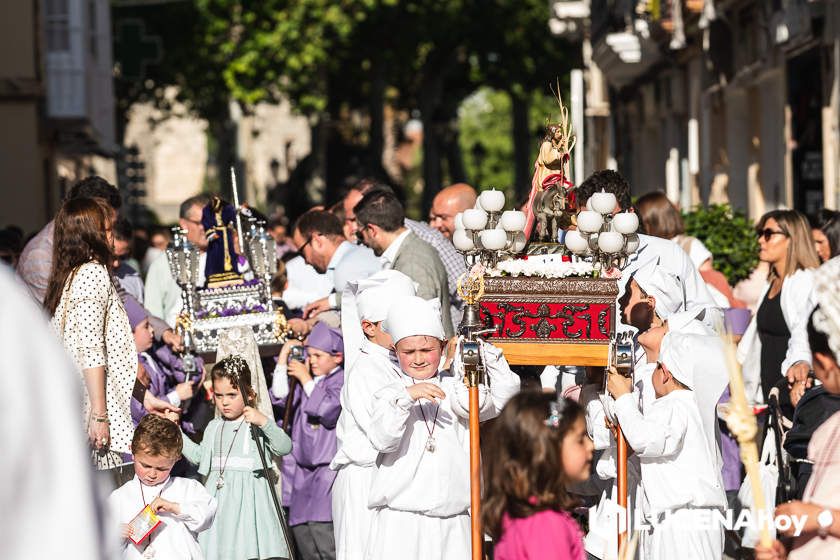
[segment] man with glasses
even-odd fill
[[[371,250],[366,247],[353,244],[345,240],[341,221],[332,213],[322,210],[310,210],[299,218],[294,228],[292,240],[305,261],[322,274],[326,274],[332,283],[334,291],[327,297],[318,300],[306,306],[304,313],[304,319],[310,319],[319,313],[331,309],[341,309],[341,294],[348,282],[366,278],[383,267]]]
[[[166,253],[160,255],[151,263],[146,277],[145,296],[144,306],[152,314],[162,318],[170,325],[174,325],[177,317],[182,307],[181,290],[171,273]],[[204,228],[201,221],[203,208],[209,203],[209,196],[201,194],[186,199],[180,206],[179,215],[179,226],[186,231],[186,239],[200,250],[198,277],[197,286],[203,285],[206,256],[207,241]]]
[[[449,295],[446,270],[437,253],[431,245],[421,240],[404,225],[404,209],[394,194],[388,190],[374,189],[367,192],[354,209],[358,225],[357,234],[361,242],[370,247],[382,262],[384,268],[400,271],[418,284],[417,295],[425,299],[437,298],[440,304],[442,324],[447,337],[452,336],[454,330],[450,312]]]
[[[405,227],[420,239],[433,247],[437,253],[446,270],[449,296],[451,320],[453,324],[458,324],[462,314],[463,303],[457,290],[458,279],[467,271],[463,256],[455,249],[451,241],[438,230],[426,223],[406,218],[403,223]],[[368,179],[364,179],[347,192],[343,201],[345,216],[345,229],[354,236],[358,228],[354,208],[366,193],[375,188],[393,192],[391,188]],[[475,203],[475,195],[473,195],[473,206]]]

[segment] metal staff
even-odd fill
[[[244,254],[245,241],[243,234],[240,212],[240,206],[235,170],[233,166],[231,166],[230,171],[231,173],[232,189],[235,211],[236,228],[239,241],[240,251]]]
[[[618,505],[627,511],[628,505],[627,470],[628,452],[628,447],[626,439],[623,435],[620,424],[616,428],[617,458],[617,481]],[[624,547],[627,535],[627,526],[621,526],[621,516],[618,516],[618,545],[620,551]],[[627,519],[625,515],[625,523]]]
[[[474,275],[466,272],[458,281],[458,292],[465,302],[463,315],[458,331],[465,338],[461,351],[469,394],[469,427],[470,461],[471,544],[472,560],[481,560],[483,551],[483,533],[481,523],[481,480],[479,398],[478,387],[480,383],[484,382],[485,370],[481,360],[477,338],[480,334],[494,333],[495,329],[485,329],[480,317],[478,302],[484,292],[482,271]]]
[[[290,558],[290,560],[295,560],[295,555],[293,549],[293,544],[287,522],[270,476],[270,472],[264,450],[261,444],[258,429],[255,425],[249,423],[252,438],[254,441],[259,454],[262,466],[262,473],[268,485],[270,494],[277,514],[281,529],[287,544]],[[247,405],[252,406],[255,404],[250,397],[250,392],[243,382],[242,377],[237,375],[238,385],[243,398]]]
[[[627,479],[628,445],[620,425],[615,425],[617,475],[616,480],[618,505],[623,508],[626,514],[628,506],[628,488]],[[622,375],[626,377],[632,377],[634,358],[632,345],[618,343],[615,335],[613,335],[610,342],[608,360],[608,366],[612,366]],[[627,536],[627,514],[624,518],[625,525],[621,526],[621,515],[617,521],[618,545],[619,551],[624,549]],[[606,390],[606,374],[604,381]]]

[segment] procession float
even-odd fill
[[[273,301],[271,291],[271,281],[277,271],[275,240],[266,231],[265,224],[239,205],[234,172],[232,171],[234,205],[229,204],[215,195],[202,212],[202,221],[208,241],[202,279],[200,251],[180,228],[173,228],[173,240],[166,252],[172,276],[181,289],[183,308],[177,320],[176,330],[183,336],[185,346],[189,351],[204,355],[215,353],[218,346],[220,334],[226,329],[233,327],[246,327],[252,330],[258,345],[267,350],[272,350],[284,342],[288,332],[284,312]]]
[[[459,281],[458,290],[465,304],[459,332],[463,339],[460,347],[470,399],[470,435],[472,560],[483,558],[483,533],[480,520],[481,500],[480,434],[478,413],[479,385],[485,380],[477,338],[481,337],[503,350],[510,365],[535,365],[614,366],[628,376],[633,359],[632,347],[616,343],[616,300],[619,290],[620,271],[639,245],[638,218],[633,212],[616,212],[617,200],[613,193],[599,192],[590,197],[585,208],[578,208],[574,186],[570,181],[569,165],[575,140],[567,111],[558,96],[560,111],[559,121],[548,125],[536,159],[530,195],[524,211],[505,209],[505,193],[491,189],[481,192],[475,206],[456,216],[452,243],[464,257],[468,271]],[[627,485],[626,474],[627,444],[617,427],[619,505],[626,507]],[[619,542],[623,544],[627,528],[617,527]]]
[[[617,283],[624,262],[638,247],[638,217],[630,212],[614,214],[617,204],[614,194],[602,192],[593,194],[586,208],[578,210],[574,186],[569,180],[570,153],[576,142],[567,113],[561,102],[560,121],[548,126],[536,160],[529,201],[524,211],[505,210],[505,197],[502,191],[486,190],[480,194],[476,206],[457,216],[453,244],[464,255],[469,273],[460,286],[461,295],[469,304],[465,321],[471,332],[481,332],[488,341],[502,348],[510,364],[606,366],[611,355],[611,344],[615,338]]]

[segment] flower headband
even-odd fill
[[[238,381],[242,372],[248,369],[248,364],[241,355],[229,355],[223,359],[221,363],[223,372]]]
[[[544,422],[547,427],[558,428],[563,412],[566,407],[567,403],[566,399],[561,397],[560,400],[551,401],[549,404],[549,416]]]

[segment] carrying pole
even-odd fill
[[[623,549],[627,536],[627,528],[626,524],[629,517],[627,514],[628,502],[627,474],[628,448],[626,440],[619,424],[616,428],[617,458],[617,491],[618,495],[617,500],[620,507],[624,509],[625,516],[618,515],[618,544],[619,552]]]
[[[259,454],[262,466],[262,475],[268,485],[269,490],[282,532],[288,548],[289,556],[290,560],[295,560],[294,546],[289,529],[288,524],[278,498],[275,487],[270,476],[270,471],[264,449],[260,440],[259,431],[255,425],[249,424],[251,435],[254,441]],[[238,384],[244,401],[251,406],[255,404],[252,399],[248,398],[249,393],[248,389],[243,382],[241,376],[238,376]],[[269,417],[268,422],[273,421]]]
[[[469,418],[470,448],[471,527],[471,540],[472,560],[481,560],[483,551],[483,535],[481,521],[481,472],[480,455],[479,396],[478,385],[471,382],[469,388]]]

